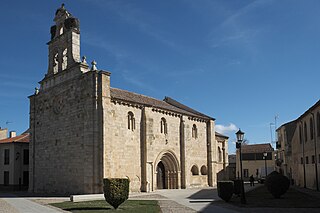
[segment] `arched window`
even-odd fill
[[[203,165],[200,170],[201,171],[201,175],[207,175],[207,167],[204,165]]]
[[[160,122],[161,128],[160,129],[161,133],[167,134],[167,123],[165,118],[161,118],[161,124]]]
[[[218,147],[218,161],[221,162],[222,160],[222,154],[221,149],[222,148]]]
[[[314,129],[313,120],[311,117],[309,121],[310,125],[310,139],[313,140],[314,136]]]
[[[304,138],[305,136],[304,140],[305,138],[305,143],[306,143],[308,139],[307,134],[307,125],[305,121],[304,124]]]
[[[197,132],[197,127],[194,123],[193,125],[192,130],[192,138],[197,138],[198,137]]]
[[[320,136],[320,114],[318,111],[317,116],[317,135]]]
[[[135,128],[135,120],[134,115],[131,111],[129,112],[128,113],[128,129],[133,131]]]
[[[58,53],[56,53],[53,58],[53,72],[55,75],[58,71]]]
[[[68,48],[64,49],[62,57],[62,70],[65,70],[67,67],[67,49]]]
[[[195,165],[193,165],[191,169],[191,172],[193,176],[198,175],[199,175],[199,170],[197,166]]]

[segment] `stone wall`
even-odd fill
[[[102,141],[97,139],[100,135],[97,120],[98,115],[97,106],[97,72],[89,72],[51,87],[47,90],[43,90],[38,94],[30,97],[30,125],[31,133],[30,154],[31,158],[30,171],[30,190],[36,192],[42,192],[60,194],[97,192],[101,190],[101,185],[97,181],[97,170],[101,168],[96,159],[100,155],[98,147]]]

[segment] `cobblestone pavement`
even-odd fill
[[[161,209],[162,213],[192,213],[196,212],[196,211],[190,208],[177,203],[171,200],[159,200],[158,202]]]
[[[4,200],[0,198],[0,213],[19,213],[19,211],[18,211],[12,206]]]

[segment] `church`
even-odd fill
[[[111,87],[111,73],[103,70],[98,70],[95,61],[88,64],[85,57],[80,56],[80,21],[70,14],[63,5],[56,11],[54,19],[55,24],[50,28],[51,38],[48,43],[48,71],[40,82],[40,87],[30,97],[30,146],[29,191],[37,193],[68,194],[101,193],[103,185],[103,178],[130,178],[130,192],[148,192],[160,189],[181,189],[197,187],[216,186],[217,178],[225,169],[228,164],[228,137],[215,132],[215,119],[188,107],[170,97],[166,97],[162,100],[120,89]]]

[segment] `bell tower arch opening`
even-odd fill
[[[48,76],[53,75],[65,70],[70,67],[80,62],[80,23],[78,19],[73,17],[65,8],[63,3],[60,8],[56,11],[54,19],[55,25],[52,26],[50,30],[51,34],[51,40],[47,43],[49,47],[49,53]]]
[[[179,179],[180,171],[179,162],[173,152],[167,151],[162,154],[159,161],[157,161],[156,168],[156,177],[157,189],[178,189],[179,187]]]

